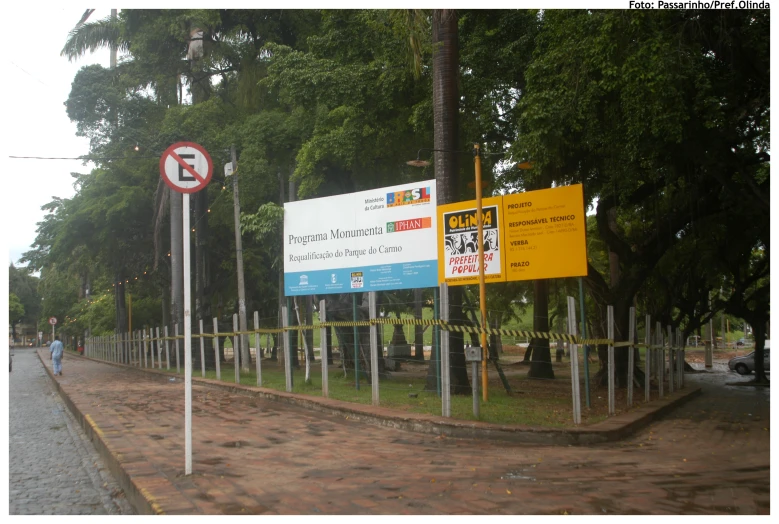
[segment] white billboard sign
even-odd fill
[[[376,291],[437,286],[437,229],[435,179],[354,193],[288,203],[284,203],[284,271],[286,296]]]

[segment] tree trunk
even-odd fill
[[[191,222],[195,231],[195,305],[193,318],[199,318],[206,319],[211,318],[211,312],[210,301],[206,298],[209,286],[208,228],[208,197],[206,189],[194,194],[194,218]],[[180,325],[183,333],[183,320]],[[193,325],[193,333],[197,327]]]
[[[455,152],[458,148],[458,127],[459,97],[458,92],[459,70],[458,29],[456,12],[452,10],[434,10],[432,31],[433,41],[433,103],[434,125],[434,148],[442,151],[436,151],[434,165],[438,205],[460,200],[458,179],[459,167],[459,154]]]
[[[629,309],[632,302],[632,297],[631,299],[618,301],[614,306],[614,341],[626,341],[629,333]],[[627,387],[627,380],[629,356],[629,347],[623,347],[614,349],[615,373],[615,387],[619,388],[623,388]],[[608,387],[608,346],[602,345],[598,347],[598,357],[600,361],[600,369],[596,374],[593,381],[600,386]],[[638,359],[634,364],[634,375],[638,381],[643,379],[643,372],[638,365]]]
[[[471,395],[472,391],[467,372],[464,349],[464,338],[462,332],[450,332],[449,336],[450,356],[450,393],[458,395]],[[454,324],[463,324],[467,321],[461,305],[462,301],[463,288],[459,286],[449,287],[450,322]],[[426,378],[425,391],[437,391],[437,360],[431,357]]]
[[[553,379],[555,378],[551,360],[551,353],[548,339],[538,338],[534,338],[529,342],[532,348],[532,356],[530,368],[528,372],[528,377]],[[549,332],[548,304],[548,280],[544,279],[538,279],[534,281],[534,315],[533,330],[539,332]]]
[[[433,66],[433,105],[434,127],[434,149],[444,150],[435,152],[434,168],[436,181],[437,205],[455,202],[460,199],[458,179],[459,167],[458,140],[458,125],[459,97],[458,93],[459,71],[458,29],[456,12],[452,10],[434,10],[432,18]],[[463,333],[450,332],[450,373],[452,394],[471,395],[471,386],[468,378],[465,359]],[[454,286],[449,289],[452,322],[462,322],[465,316],[462,310],[462,287]],[[437,359],[430,359],[425,387],[426,391],[437,391]]]
[[[333,353],[332,338],[333,328],[326,328],[326,345],[327,365],[334,365],[333,357]]]

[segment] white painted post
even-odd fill
[[[574,423],[577,425],[581,424],[581,405],[580,386],[578,356],[578,345],[574,343],[569,344],[570,350],[571,370],[573,410]],[[577,327],[577,323],[575,305],[575,299],[570,296],[567,297],[568,305],[568,332],[572,335],[576,336]]]
[[[327,345],[327,327],[322,327],[320,330],[320,352],[322,372],[322,394],[325,399],[329,396],[329,386],[328,381],[329,377],[328,370]],[[319,319],[320,323],[326,323],[326,301],[324,300],[320,300],[319,309]]]
[[[240,383],[240,354],[239,337],[237,334],[233,336],[233,346],[235,384]],[[239,331],[238,324],[238,315],[234,313],[233,316],[233,332],[235,333]]]
[[[214,336],[213,341],[215,357],[216,375],[217,380],[221,380],[221,375],[219,353],[219,339],[217,335],[218,331],[218,321],[215,317],[213,318]]]
[[[629,354],[628,353],[627,390],[627,406],[631,407],[633,403],[633,384],[635,360],[635,346],[631,345],[635,342],[636,324],[636,311],[634,306],[629,309],[629,340],[631,344],[628,348]]]
[[[201,373],[201,377],[205,377],[205,348],[203,332],[204,334],[204,328],[203,319],[199,319],[200,346]]]
[[[165,350],[167,366],[167,369],[170,370],[170,363],[169,336],[169,332],[168,327],[166,324],[163,328],[163,333],[165,340]],[[161,367],[161,361],[160,363],[160,369]]]
[[[157,359],[158,369],[162,369],[162,338],[160,335],[160,329],[158,325],[155,329],[156,330],[156,334],[158,341],[157,348],[158,350],[157,355]],[[165,331],[167,334],[167,326],[165,326]],[[169,341],[165,340],[166,346]],[[165,337],[167,340],[167,335]]]
[[[451,417],[450,366],[450,334],[448,330],[441,329],[440,334],[440,347],[441,385],[442,413],[442,417]],[[449,321],[449,306],[448,285],[445,283],[441,283],[439,297],[439,315],[442,321]]]
[[[613,342],[608,347],[608,411],[609,415],[613,415],[616,413],[615,406],[615,372],[614,349],[613,343],[614,333],[614,325],[613,306],[609,305],[607,308],[607,337]]]
[[[143,346],[143,367],[146,368],[148,367],[147,353],[148,347],[148,341],[149,337],[147,332],[145,328],[142,330]],[[140,360],[139,363],[140,365]]]
[[[259,315],[258,311],[254,311],[253,320],[255,332],[256,360],[255,364],[257,380],[257,386],[262,387],[262,380],[261,357],[262,352],[261,343],[261,336],[259,332],[260,327],[259,320]]]
[[[154,328],[150,328],[150,347],[151,365],[151,369],[155,369],[155,337],[154,339],[155,333]],[[159,337],[159,332],[156,336]],[[157,340],[157,346],[159,343]],[[159,331],[159,328],[156,330]]]
[[[379,406],[379,382],[378,361],[379,357],[378,352],[378,328],[376,324],[371,324],[369,328],[370,338],[370,353],[371,375],[372,397],[372,405]],[[369,309],[369,319],[376,319],[376,292],[372,291],[368,293]]]
[[[650,356],[652,351],[651,346],[651,319],[650,315],[646,315],[645,324],[645,342],[646,346],[645,355],[645,401],[650,402],[650,382],[651,358]]]
[[[192,472],[192,383],[191,332],[190,259],[190,210],[189,193],[182,193],[183,222],[182,226],[183,242],[183,269],[184,287],[183,291],[184,307],[184,331],[185,389],[185,474],[189,476]]]
[[[178,323],[174,323],[174,332],[175,340],[174,338],[175,357],[177,372],[178,375],[180,372],[179,344],[179,327]],[[168,369],[170,369],[170,356],[168,352],[168,348],[166,345],[166,353]],[[190,347],[191,345],[191,339],[190,341]]]
[[[285,328],[283,332],[283,340],[285,369],[286,389],[287,393],[292,391],[292,376],[291,359],[290,332],[286,329],[288,326],[288,310],[287,306],[282,306],[282,327]]]

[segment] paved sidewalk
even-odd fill
[[[54,378],[64,399],[84,426],[139,513],[200,514],[770,514],[770,407],[768,390],[725,387],[726,373],[687,375],[687,389],[702,388],[703,393],[622,441],[584,446],[556,446],[491,439],[463,439],[408,431],[357,421],[354,416],[313,410],[223,388],[193,385],[193,475],[184,476],[183,381],[164,376],[67,355],[62,375]],[[415,416],[409,424],[420,427],[426,423]],[[377,410],[375,420],[391,411]],[[51,374],[51,361],[42,359]]]

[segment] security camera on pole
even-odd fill
[[[211,157],[202,146],[189,142],[179,142],[170,146],[162,155],[160,162],[160,170],[163,180],[172,190],[182,193],[183,225],[183,268],[184,324],[185,374],[185,474],[189,476],[192,472],[192,404],[191,385],[192,381],[191,336],[190,241],[189,195],[204,189],[211,179],[213,168]]]

